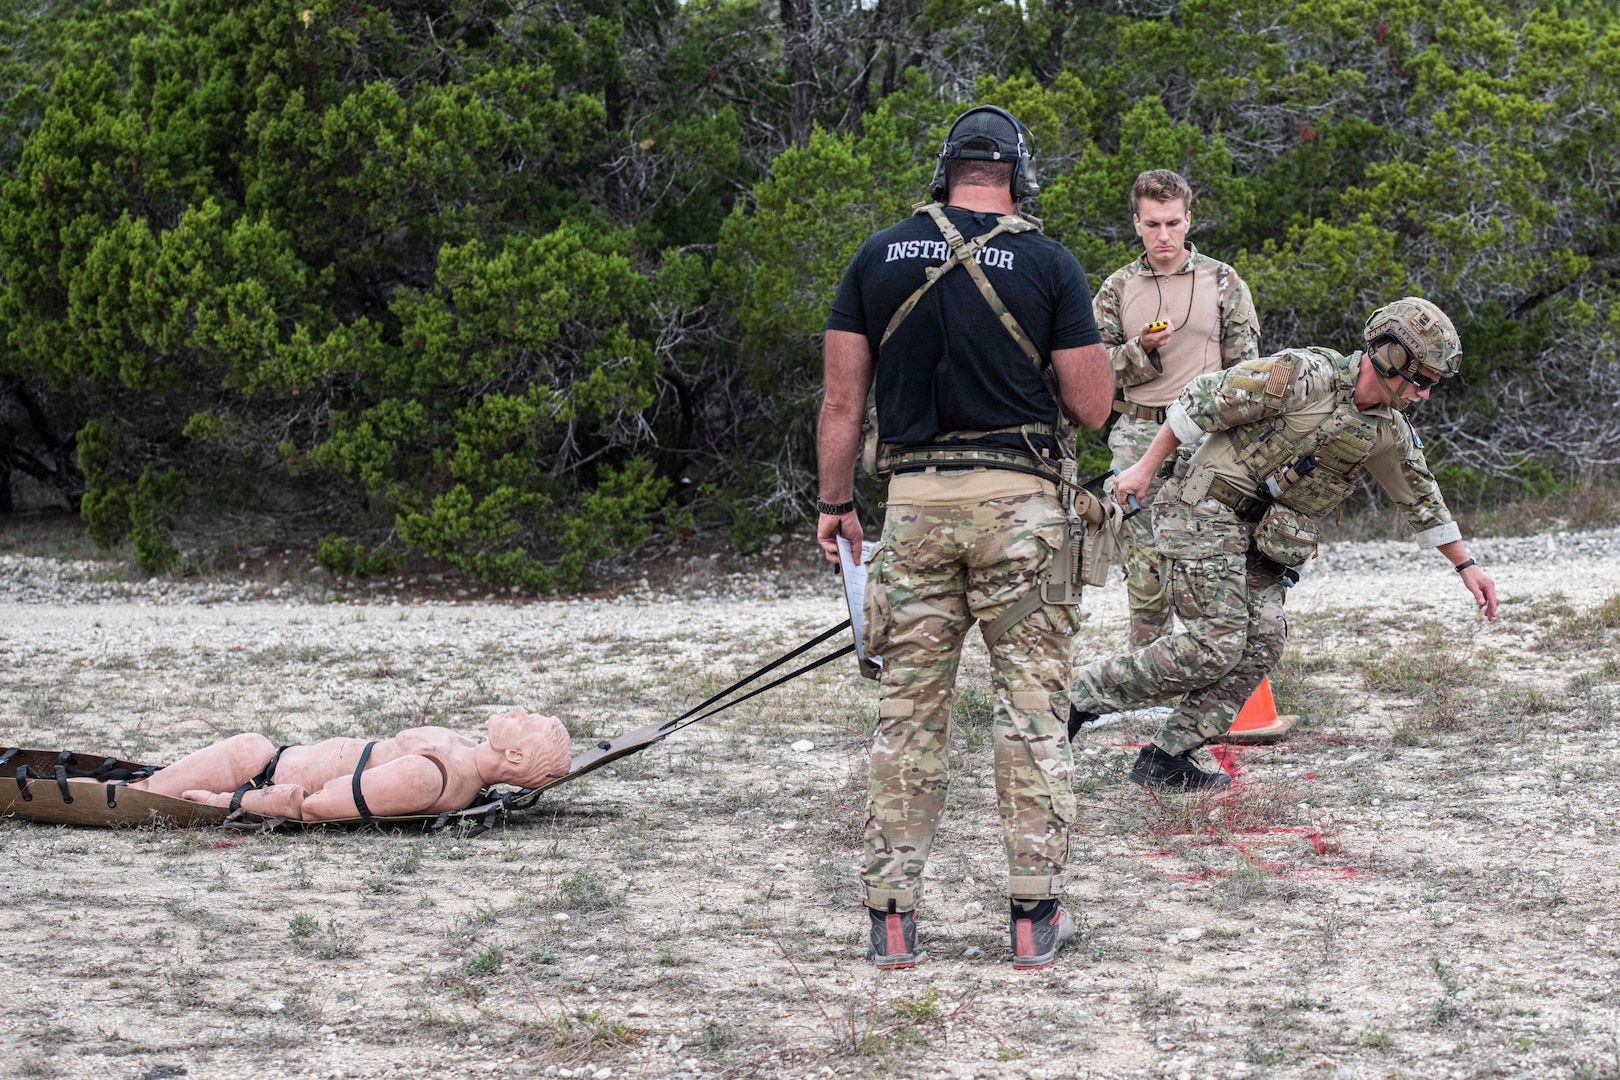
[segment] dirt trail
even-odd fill
[[[949,811],[930,865],[917,970],[880,976],[861,960],[863,920],[854,888],[874,690],[839,662],[558,792],[534,811],[488,834],[59,830],[0,820],[9,977],[0,986],[0,1059],[9,1075],[78,1077],[871,1075],[888,1077],[1613,1076],[1620,1072],[1620,923],[1613,807],[1620,803],[1620,536],[1613,532],[1475,543],[1505,598],[1500,622],[1485,626],[1439,557],[1398,544],[1337,545],[1290,596],[1291,653],[1273,680],[1283,706],[1307,714],[1290,743],[1234,755],[1243,782],[1223,800],[1153,800],[1121,779],[1150,720],[1132,716],[1089,732],[1078,747],[1080,807],[1069,899],[1085,930],[1052,971],[1014,976],[1008,961],[1000,848],[991,787],[986,656],[974,638],[963,668]],[[579,745],[674,713],[843,616],[830,578],[818,596],[747,602],[705,598],[522,604],[192,603],[157,590],[86,603],[35,561],[8,559],[16,601],[0,601],[0,741],[165,761],[227,733],[255,729],[283,742],[441,722],[471,733],[509,703],[562,715]],[[1117,584],[1090,596],[1077,654],[1097,656],[1124,639],[1123,592]]]

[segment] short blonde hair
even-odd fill
[[[1185,209],[1190,210],[1193,194],[1191,187],[1179,173],[1166,169],[1157,169],[1140,173],[1135,181],[1131,193],[1130,206],[1133,216],[1139,212],[1139,203],[1143,198],[1163,202],[1170,202],[1178,199],[1182,201]]]

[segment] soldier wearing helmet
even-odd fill
[[[839,536],[859,550],[863,535],[853,499],[853,476],[869,387],[875,390],[874,465],[888,483],[884,531],[870,559],[862,631],[866,652],[883,658],[877,725],[873,736],[864,886],[870,958],[882,969],[915,964],[916,907],[935,829],[945,808],[953,689],[962,642],[976,621],[981,622],[994,671],[995,777],[1008,870],[1009,924],[1016,969],[1047,967],[1076,924],[1059,905],[1074,808],[1068,745],[1051,701],[1072,675],[1070,651],[1077,618],[1072,607],[1046,602],[1040,586],[1066,533],[1065,511],[1054,483],[1074,445],[1065,417],[1097,427],[1107,418],[1110,389],[1106,355],[1093,322],[1088,284],[1076,258],[1017,209],[1037,188],[1027,129],[1003,109],[983,105],[959,116],[946,139],[930,186],[933,202],[865,241],[847,268],[830,312],[825,345],[825,393],[818,434],[821,497],[818,538],[828,558],[837,562]]]
[[[1483,615],[1495,619],[1495,582],[1469,556],[1404,410],[1460,369],[1461,343],[1452,321],[1429,300],[1407,296],[1373,312],[1364,329],[1364,350],[1345,355],[1320,347],[1290,349],[1194,379],[1167,411],[1166,423],[1138,463],[1115,478],[1115,497],[1142,493],[1179,446],[1208,436],[1190,457],[1178,456],[1152,506],[1155,547],[1167,560],[1170,588],[1181,629],[1147,646],[1083,666],[1070,693],[1070,731],[1102,712],[1172,703],[1174,711],[1135,762],[1129,778],[1145,786],[1190,790],[1225,787],[1229,776],[1199,768],[1190,754],[1229,729],[1242,703],[1281,658],[1285,641],[1284,592],[1317,549],[1317,522],[1337,509],[1365,470],[1404,512],[1419,546],[1435,546],[1452,564]]]

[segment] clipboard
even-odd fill
[[[875,680],[881,675],[881,657],[868,657],[864,652],[862,633],[862,617],[867,576],[867,562],[875,546],[872,542],[863,541],[860,561],[855,561],[849,540],[841,535],[837,539],[841,575],[855,643],[855,650],[860,673],[863,677]]]

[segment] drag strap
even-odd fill
[[[509,810],[526,809],[534,804],[543,792],[555,785],[575,778],[659,742],[680,728],[707,718],[750,698],[853,652],[856,648],[852,642],[828,655],[807,663],[742,696],[704,711],[728,695],[831,638],[849,629],[852,622],[845,620],[794,649],[671,720],[633,730],[611,739],[603,739],[573,759],[566,774],[550,777],[543,783],[516,793],[508,806]]]
[[[981,624],[981,630],[987,649],[992,649],[1005,633],[1042,605],[1043,601],[1039,584],[1033,584],[1029,592],[1016,601],[999,616],[989,624]]]
[[[729,686],[698,705],[662,725],[660,730],[672,728],[749,683],[851,627],[851,621],[847,619],[839,624],[817,635],[808,641]]]
[[[691,719],[690,724],[705,719],[808,672],[855,651],[855,646],[853,642],[836,651],[800,667],[789,673],[736,699],[727,702],[706,713]]]
[[[376,741],[366,743],[352,777],[352,793],[359,816],[362,821],[370,821],[373,817],[366,804],[362,794],[361,777]]]

